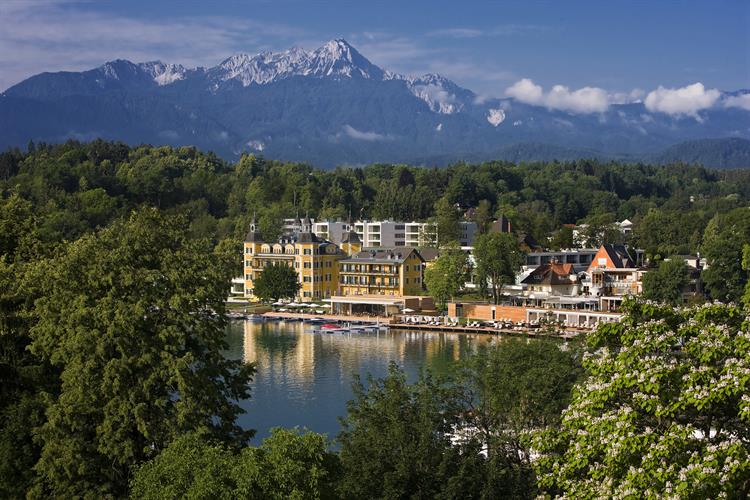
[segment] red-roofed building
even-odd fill
[[[579,294],[581,290],[581,285],[572,263],[562,263],[552,262],[539,266],[530,273],[520,284],[524,287],[524,291],[533,293],[543,292],[551,295],[562,296],[574,296]]]
[[[587,271],[588,278],[584,283],[584,291],[601,298],[601,309],[606,310],[617,310],[625,296],[636,296],[642,294],[642,276],[645,271],[640,260],[640,254],[633,255],[625,245],[606,244],[601,246],[591,262]]]

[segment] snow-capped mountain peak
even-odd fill
[[[299,47],[293,47],[283,52],[264,52],[254,56],[246,54],[236,54],[209,71],[220,81],[236,80],[246,87],[253,84],[263,85],[294,76],[335,77],[357,77],[383,79],[384,71],[374,65],[343,39],[338,39],[330,41],[310,53]]]
[[[403,79],[413,94],[426,102],[432,111],[442,114],[452,114],[460,112],[469,104],[473,101],[476,96],[472,92],[460,87],[450,80],[440,75],[430,73],[417,77],[410,76],[406,77],[398,76]]]
[[[176,81],[184,79],[188,70],[181,65],[177,64],[169,64],[158,61],[153,61],[136,64],[126,60],[118,59],[119,60],[109,61],[93,71],[98,71],[100,76],[107,80],[123,81],[128,80],[147,81],[151,80],[159,86],[171,84]]]
[[[184,79],[187,71],[182,65],[176,64],[166,64],[160,61],[150,61],[152,62],[140,63],[138,66],[145,72],[150,75],[159,86],[168,85],[176,81]]]

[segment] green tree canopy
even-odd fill
[[[291,267],[283,263],[274,263],[262,269],[260,276],[254,281],[253,293],[264,302],[272,302],[284,298],[293,298],[298,292],[301,286],[296,271]]]
[[[33,312],[31,351],[60,371],[61,393],[48,395],[47,421],[39,429],[37,438],[42,445],[41,457],[35,468],[39,478],[37,493],[55,496],[123,495],[134,466],[156,455],[174,439],[185,432],[202,429],[219,439],[241,442],[251,434],[236,425],[235,419],[242,411],[236,401],[248,397],[253,366],[224,358],[224,307],[227,285],[233,274],[231,258],[212,252],[210,242],[186,240],[183,218],[163,217],[155,209],[145,209],[64,247],[53,259],[41,261],[29,276],[30,284],[38,295]]]
[[[683,293],[684,288],[688,285],[688,271],[687,266],[683,260],[679,258],[673,258],[673,259],[662,261],[656,269],[648,271],[643,277],[643,297],[648,300],[652,300],[670,304],[677,305],[682,303]]]
[[[474,254],[476,261],[478,279],[487,281],[495,304],[498,303],[503,285],[514,282],[516,274],[523,262],[523,255],[513,234],[494,232],[482,235],[476,238]]]
[[[339,492],[344,498],[438,498],[450,491],[464,498],[473,498],[477,482],[482,483],[475,475],[481,476],[482,464],[476,447],[462,455],[460,447],[452,446],[449,435],[457,421],[459,400],[456,391],[441,384],[428,375],[423,376],[416,384],[408,385],[402,371],[391,363],[388,376],[380,380],[368,379],[367,388],[358,380],[354,385],[355,399],[347,404],[348,414],[342,421],[342,430],[338,437],[343,474]],[[463,459],[470,461],[470,465],[463,463]]]
[[[534,448],[540,455],[535,462],[541,487],[550,494],[576,498],[607,498],[631,496],[650,498],[674,497],[695,498],[745,498],[750,490],[750,395],[750,324],[746,312],[735,306],[717,304],[685,309],[631,302],[626,305],[627,316],[619,323],[606,323],[588,337],[584,361],[587,377],[575,390],[572,404],[563,412],[561,428],[539,432],[535,437]]]
[[[458,369],[457,380],[464,389],[466,426],[476,430],[478,439],[485,444],[489,460],[486,475],[487,489],[505,497],[532,497],[536,493],[535,476],[531,463],[532,451],[526,438],[527,432],[558,425],[561,411],[567,406],[571,398],[573,386],[581,374],[578,350],[564,347],[556,342],[508,338],[499,343],[481,347],[476,354],[463,361]]]
[[[707,259],[710,265],[702,272],[702,278],[712,298],[723,301],[739,301],[743,294],[748,277],[742,268],[742,253],[743,245],[750,243],[750,208],[739,208],[725,214],[715,216],[706,227],[702,248],[703,254]]]
[[[336,499],[335,487],[340,469],[336,455],[328,451],[325,437],[319,434],[277,428],[271,430],[271,437],[265,438],[260,447],[247,447],[238,452],[223,444],[198,433],[190,433],[180,437],[155,458],[138,468],[131,482],[130,497],[134,499],[206,499],[220,498],[275,499]]]
[[[439,248],[451,242],[459,241],[459,213],[455,206],[446,196],[438,200],[435,205],[435,219],[437,234],[437,242]]]
[[[425,269],[424,276],[425,284],[429,293],[435,301],[435,305],[439,311],[445,311],[446,307],[447,301],[454,297],[463,287],[470,273],[468,257],[459,247],[455,246],[443,249],[441,254],[433,264]]]

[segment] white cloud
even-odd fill
[[[636,88],[629,92],[616,92],[609,95],[610,104],[624,104],[631,103],[640,102],[646,94],[642,89]]]
[[[660,86],[655,90],[650,92],[646,97],[644,102],[646,109],[652,112],[660,112],[671,115],[685,115],[694,117],[700,119],[698,112],[711,107],[717,102],[722,94],[716,89],[706,89],[702,83],[699,82],[679,88],[667,88]]]
[[[745,94],[734,96],[730,96],[724,99],[723,103],[725,107],[735,107],[750,111],[750,93]]]
[[[518,81],[505,90],[506,95],[514,98],[519,101],[529,104],[539,105],[543,104],[543,100],[544,96],[542,87],[536,84],[530,79],[525,78]]]
[[[536,84],[530,79],[523,78],[505,90],[506,95],[524,103],[543,106],[552,109],[581,113],[593,113],[607,111],[611,99],[605,90],[595,87],[585,87],[575,90],[571,90],[567,87],[562,85],[556,85],[546,94],[543,87]]]
[[[546,105],[551,108],[582,113],[590,113],[603,112],[607,110],[609,103],[607,92],[602,89],[593,87],[584,87],[580,89],[572,91],[567,86],[555,85],[546,97]]]
[[[428,36],[435,37],[442,37],[458,39],[466,39],[484,37],[516,36],[535,35],[546,32],[550,30],[548,26],[528,24],[505,24],[483,29],[464,27],[457,27],[434,30],[427,33]]]
[[[488,114],[486,118],[489,123],[496,127],[502,123],[506,119],[506,115],[503,109],[497,108],[499,109],[489,109]]]
[[[361,131],[347,124],[343,126],[342,130],[345,135],[353,139],[366,141],[370,142],[377,141],[381,141],[392,140],[391,136],[387,135],[380,134],[372,131]]]

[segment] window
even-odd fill
[[[309,269],[311,267],[311,263],[309,262],[305,262],[304,261],[303,266],[305,269]]]
[[[312,249],[306,248],[305,248],[303,253],[305,254],[303,255],[311,255],[312,253]]]
[[[309,276],[305,276],[304,275],[303,280],[305,283],[309,283],[311,281],[311,277]]]

